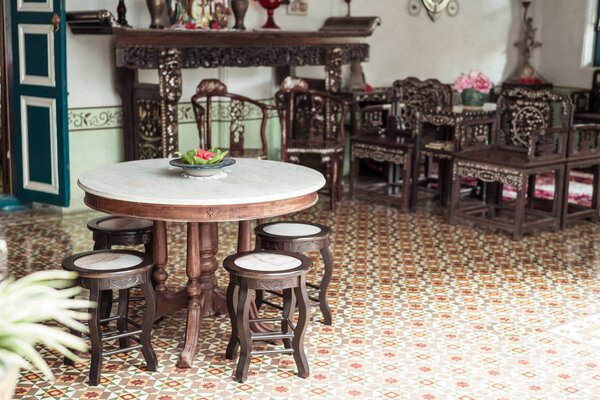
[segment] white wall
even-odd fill
[[[591,59],[593,43],[593,27],[595,20],[597,0],[544,0],[542,10],[543,28],[539,37],[544,45],[540,50],[540,61],[537,65],[541,74],[549,81],[559,86],[571,86],[589,88],[591,84],[593,69],[591,65]]]
[[[495,83],[499,83],[510,74],[516,62],[517,52],[513,45],[517,38],[520,27],[520,3],[516,0],[459,0],[460,10],[458,16],[452,18],[444,14],[433,24],[422,10],[418,17],[409,16],[406,0],[353,0],[352,15],[376,15],[382,17],[382,24],[368,41],[371,46],[370,62],[364,65],[367,82],[374,86],[389,85],[393,80],[411,75],[423,78],[434,77],[449,83],[460,73],[477,67],[491,77]],[[114,63],[113,40],[110,36],[74,35],[70,31],[67,36],[69,108],[109,106],[120,104],[120,99],[114,89]],[[306,16],[288,16],[283,6],[275,12],[275,19],[282,28],[293,30],[317,30],[328,16],[345,16],[346,5],[342,0],[308,0],[310,13]],[[229,68],[220,72],[232,90],[258,98],[271,97],[273,89],[271,68]],[[204,77],[219,77],[219,70],[186,70],[183,77],[184,87],[182,101],[187,101],[192,96],[196,84]],[[127,1],[129,23],[137,27],[147,27],[150,18],[144,1]],[[116,0],[67,0],[67,11],[107,8],[115,13]],[[245,22],[248,29],[260,27],[267,17],[256,1],[251,0]],[[298,75],[323,77],[322,67],[299,68]],[[144,71],[139,75],[142,81],[157,82],[157,71]],[[534,2],[533,8],[534,16],[540,6]]]

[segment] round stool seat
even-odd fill
[[[151,255],[136,251],[128,250],[96,250],[70,256],[64,260],[62,265],[64,269],[77,272],[83,278],[94,278],[100,275],[115,274],[126,274],[134,271],[138,271],[142,272],[153,267],[153,263]]]
[[[141,231],[152,231],[153,225],[153,221],[149,220],[116,216],[105,216],[107,217],[102,217],[89,221],[87,225],[89,230],[96,231],[110,232],[112,233]]]
[[[284,221],[280,222],[274,222],[262,224],[255,228],[255,234],[264,236],[270,238],[282,237],[283,239],[288,238],[313,240],[328,236],[330,233],[330,228],[324,225],[313,223],[289,221]]]
[[[262,277],[268,280],[270,275],[275,275],[283,277],[295,276],[307,272],[312,266],[312,261],[307,257],[303,255],[289,252],[275,251],[252,251],[232,255],[226,258],[223,263],[226,270],[231,274],[254,279]]]

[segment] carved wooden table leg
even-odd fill
[[[187,303],[187,294],[185,289],[177,292],[167,290],[166,282],[168,275],[165,269],[168,255],[167,248],[166,223],[163,221],[155,221],[153,229],[153,255],[156,266],[153,276],[155,284],[155,289],[157,300],[157,311],[155,317],[155,321],[165,315],[186,307]]]
[[[188,278],[187,291],[189,298],[188,304],[187,323],[184,348],[177,366],[183,368],[190,368],[196,353],[200,325],[202,317],[202,291],[200,281],[202,272],[200,252],[200,223],[190,223],[187,226],[187,249],[186,272]]]

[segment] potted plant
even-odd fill
[[[463,105],[467,108],[480,108],[484,105],[492,85],[490,78],[481,73],[479,70],[471,70],[468,75],[462,74],[455,80],[454,87],[461,95]]]
[[[51,370],[34,346],[39,343],[67,357],[77,361],[74,351],[85,351],[87,346],[84,340],[59,328],[43,324],[43,322],[53,320],[67,327],[80,331],[86,331],[86,326],[77,320],[89,319],[89,313],[76,310],[86,309],[93,305],[90,301],[73,298],[83,289],[71,286],[76,273],[57,270],[35,272],[18,280],[7,278],[0,282],[0,400],[8,400],[12,398],[20,369],[34,367],[41,371],[46,379],[53,379]],[[0,240],[0,253],[2,246]]]

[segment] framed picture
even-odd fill
[[[290,0],[290,4],[288,4],[287,9],[287,14],[289,15],[293,15],[302,16],[307,15],[308,9],[308,5],[307,0]]]

